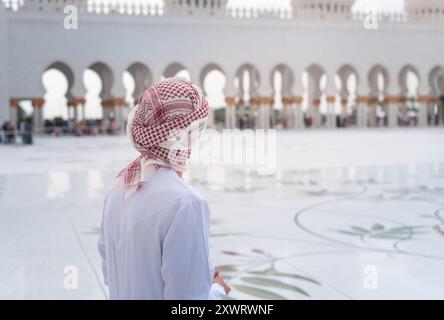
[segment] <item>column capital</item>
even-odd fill
[[[32,99],[32,106],[35,107],[42,108],[45,102],[46,101],[42,98],[36,98]]]
[[[430,97],[428,96],[419,96],[417,100],[418,102],[418,103],[422,104],[426,104],[429,103]]]
[[[272,97],[268,97],[264,96],[265,97],[260,97],[260,104],[265,105],[273,105],[274,103],[274,99]]]
[[[293,96],[292,103],[300,105],[298,104],[301,104],[303,101],[303,97],[301,96],[295,96],[294,98]]]
[[[439,99],[436,97],[429,97],[429,103],[438,103]]]
[[[282,102],[284,106],[290,105],[292,103],[292,99],[285,97],[283,99],[282,97]]]
[[[315,99],[313,100],[313,104],[315,107],[319,107],[321,103],[321,100],[319,99]]]
[[[118,98],[114,98],[102,101],[102,107],[106,108],[110,108],[114,107],[123,106],[126,104],[125,99],[126,98],[120,97],[116,97]]]
[[[256,98],[252,98],[251,97],[250,102],[252,106],[259,106],[260,104],[260,99]]]
[[[437,98],[429,96],[419,96],[417,100],[419,102],[417,103],[424,104],[430,104],[435,103],[439,100]]]
[[[225,101],[228,107],[229,106],[234,106],[235,104],[235,97],[227,97],[226,96]]]
[[[369,97],[365,96],[358,96],[356,100],[357,103],[360,104],[368,104],[369,100]]]
[[[113,99],[114,106],[119,106],[121,107],[126,105],[126,101],[124,97],[118,97]]]
[[[101,104],[103,108],[109,108],[113,106],[112,100],[102,100]]]
[[[78,98],[75,97],[70,100],[69,99],[68,106],[75,107],[77,107],[83,105],[85,105],[86,101],[86,99],[82,97]]]
[[[327,103],[331,104],[335,103],[336,99],[336,97],[334,96],[327,96],[326,101],[327,99]]]
[[[398,103],[402,102],[402,98],[398,96],[387,96],[386,98],[385,96],[384,103],[389,104],[400,104]]]
[[[11,108],[15,108],[19,106],[19,100],[16,98],[11,98],[10,101],[10,106]]]
[[[378,104],[379,100],[377,97],[369,97],[367,103],[369,105],[374,105]]]

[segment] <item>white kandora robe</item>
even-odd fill
[[[109,289],[110,299],[189,300],[222,299],[225,295],[223,287],[218,284],[212,284],[214,277],[214,270],[209,261],[208,239],[209,235],[209,209],[207,203],[192,187],[187,184],[171,169],[161,168],[152,175],[146,184],[129,198],[125,200],[122,180],[107,196],[104,205],[102,225],[98,243],[105,283]]]

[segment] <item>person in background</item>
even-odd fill
[[[8,121],[7,121],[3,124],[2,129],[4,133],[5,141],[6,144],[10,144],[15,143],[15,127]]]
[[[29,145],[33,144],[32,127],[32,120],[30,119],[25,119],[27,120],[23,120],[20,124],[20,130],[23,144],[28,145]]]

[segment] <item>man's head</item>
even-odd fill
[[[140,99],[138,104],[130,114],[127,130],[128,135],[134,146],[142,155],[146,159],[158,160],[160,165],[172,167],[182,172],[191,154],[191,146],[206,127],[208,114],[208,102],[198,87],[185,80],[173,78],[159,81],[147,90]]]

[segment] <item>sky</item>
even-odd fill
[[[53,118],[57,116],[67,117],[66,99],[63,94],[67,89],[66,78],[55,70],[49,70],[42,79],[47,92],[45,96],[46,104],[44,109],[44,113],[45,118]],[[86,108],[88,117],[95,118],[100,118],[102,115],[98,94],[101,89],[101,85],[100,80],[96,74],[90,70],[86,70],[83,79],[85,86],[88,90],[86,98],[87,102]],[[403,11],[404,0],[357,0],[353,9],[359,11],[369,9],[381,11]],[[215,106],[219,106],[223,104],[224,98],[221,90],[224,80],[223,76],[216,73],[208,76],[206,81],[208,84],[206,89],[211,104]],[[255,6],[269,8],[285,6],[289,6],[292,0],[229,0],[228,6]],[[123,80],[128,91],[133,90],[134,83],[132,83],[131,76],[125,74]],[[22,105],[29,113],[32,110],[31,105]],[[158,3],[163,0],[144,0]],[[133,0],[121,0],[124,1],[135,1]]]

